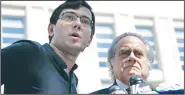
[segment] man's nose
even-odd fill
[[[132,51],[128,57],[129,58],[128,61],[131,62],[136,62],[136,57]]]
[[[81,25],[80,18],[77,18],[74,22],[73,26],[74,25],[73,27],[78,29],[79,31],[81,29]]]

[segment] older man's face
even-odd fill
[[[113,71],[114,73],[116,78],[128,85],[129,83],[129,79],[132,75],[136,74],[142,76],[145,80],[148,75],[149,70],[148,66],[147,53],[145,44],[138,38],[134,36],[129,36],[122,38],[117,44],[115,50],[115,57],[111,60],[112,68],[113,66]]]

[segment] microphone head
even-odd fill
[[[137,75],[134,75],[130,77],[130,87],[131,91],[129,92],[132,94],[158,94],[156,93],[158,92],[152,91],[152,89],[149,83],[144,81],[141,76]]]
[[[137,75],[132,75],[134,76],[131,76],[129,80],[130,80],[130,86],[137,84],[139,84],[143,83],[143,80],[141,76]]]

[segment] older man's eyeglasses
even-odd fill
[[[65,12],[67,13],[63,13],[60,17],[60,19],[70,22],[75,21],[78,19],[76,18],[80,18],[80,21],[82,25],[86,27],[90,27],[92,24],[92,22],[88,17],[82,16],[81,17],[77,16],[78,15],[72,12]]]

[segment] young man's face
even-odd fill
[[[51,43],[52,44],[53,44],[59,49],[64,49],[64,48],[71,51],[72,52],[76,52],[83,51],[90,43],[92,38],[91,37],[91,25],[90,25],[92,20],[92,16],[90,10],[85,7],[81,7],[78,9],[64,9],[61,13],[57,22],[56,25],[53,26],[53,31],[50,31],[49,34],[51,36],[53,36]],[[76,19],[76,16],[80,17]],[[81,22],[80,20],[81,18]]]
[[[111,62],[116,79],[117,78],[121,81],[128,85],[129,83],[129,79],[132,75],[136,74],[142,76],[145,80],[148,75],[149,69],[147,57],[147,53],[145,44],[138,38],[133,36],[129,36],[122,38],[117,44],[115,50],[115,55]]]

